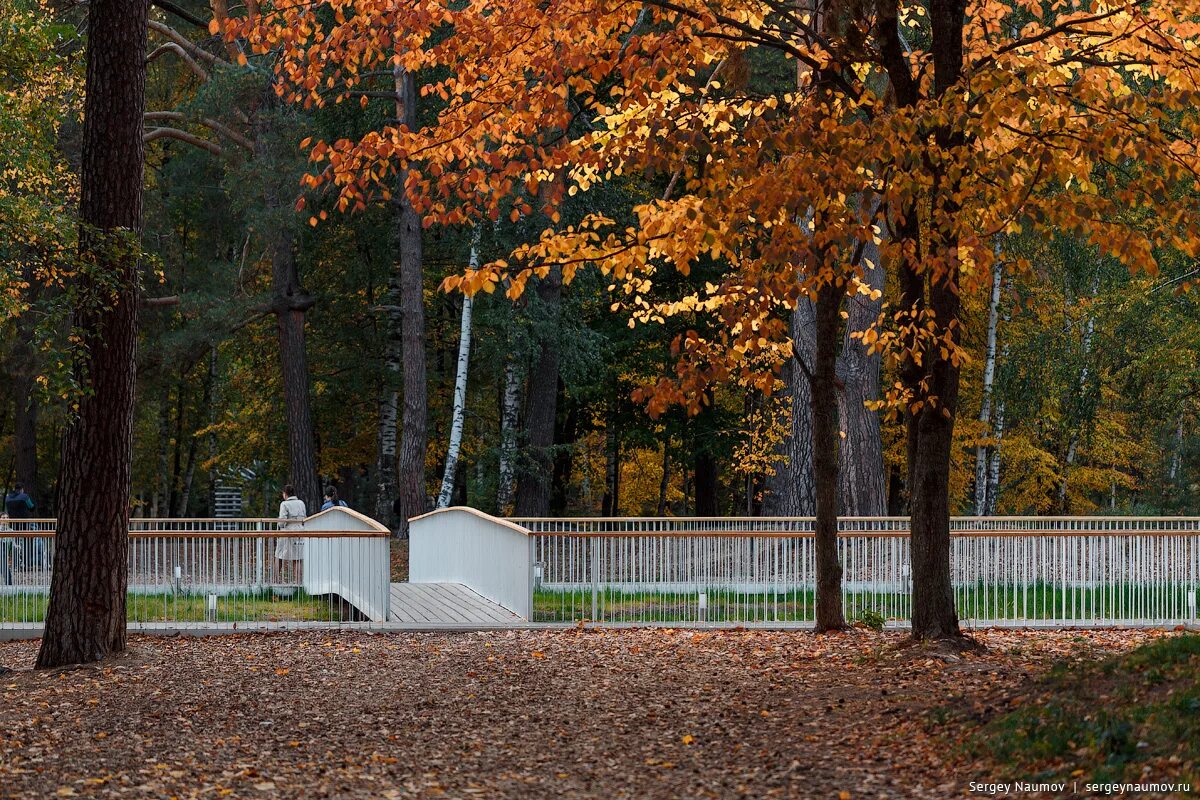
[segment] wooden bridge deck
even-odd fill
[[[391,583],[389,622],[399,624],[464,626],[475,625],[487,626],[522,625],[526,621],[509,610],[482,597],[461,584],[451,583]]]

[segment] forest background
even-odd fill
[[[475,294],[465,321],[463,295],[441,290],[444,279],[533,242],[549,224],[535,191],[485,226],[429,226],[402,198],[341,212],[328,192],[301,183],[315,168],[301,141],[355,140],[405,114],[416,125],[432,125],[444,100],[421,92],[411,76],[381,75],[347,102],[307,108],[278,98],[272,56],[240,50],[209,31],[212,18],[230,13],[223,2],[156,3],[150,30],[144,247],[148,250],[138,368],[133,487],[135,515],[209,516],[217,485],[241,486],[248,514],[272,515],[279,487],[294,475],[311,507],[322,484],[334,484],[348,503],[401,528],[396,497],[410,490],[409,510],[447,503],[518,515],[748,515],[813,513],[810,397],[803,369],[789,362],[769,387],[733,379],[714,385],[694,407],[654,407],[647,388],[674,374],[681,338],[720,336],[719,322],[696,310],[649,321],[612,280],[586,265],[567,286],[552,273],[514,302],[501,291]],[[1003,247],[1031,265],[1018,271],[998,260],[987,289],[964,297],[966,361],[952,463],[951,508],[961,514],[1189,513],[1200,484],[1200,322],[1196,294],[1176,291],[1198,274],[1194,261],[1160,253],[1158,275],[1138,274],[1068,234],[1009,233]],[[46,517],[55,514],[61,437],[74,390],[67,357],[82,98],[80,10],[17,0],[0,9],[0,259],[5,319],[0,371],[0,480],[25,484]],[[885,260],[869,273],[875,293],[854,297],[846,312],[837,377],[842,444],[839,508],[842,514],[903,514],[906,496],[903,423],[886,409],[863,406],[896,382],[895,365],[857,339],[897,297],[896,279]],[[608,175],[554,211],[562,228],[593,212],[628,220],[635,205],[665,194],[677,175]],[[769,48],[746,48],[721,76],[725,83],[766,97],[795,85],[796,65]],[[719,280],[724,266],[714,259],[687,274],[660,274],[652,294],[674,299]],[[808,332],[804,313],[781,310],[801,350]],[[454,402],[465,340],[471,344],[462,402]],[[446,469],[456,420],[461,427],[455,469]]]

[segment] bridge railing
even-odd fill
[[[812,518],[663,518],[517,519],[510,520],[531,532],[534,553],[533,620],[644,623],[778,624],[812,622],[815,614],[815,556]],[[1196,622],[1200,569],[1200,518],[1092,517],[961,517],[951,521],[951,565],[953,589],[961,618],[969,625],[1170,625]],[[843,600],[848,618],[905,622],[910,618],[912,591],[907,518],[844,518],[839,521],[839,558],[843,568]]]
[[[390,533],[383,525],[348,509],[336,508],[306,518],[303,530],[283,530],[278,519],[182,519],[134,518],[129,521],[127,614],[132,627],[182,623],[216,627],[287,627],[317,623],[386,622],[390,592]],[[0,628],[40,626],[44,622],[56,550],[56,520],[13,520],[0,527]]]

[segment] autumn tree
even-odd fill
[[[74,285],[75,374],[80,390],[64,442],[55,561],[45,627],[37,663],[41,668],[96,661],[125,648],[128,527],[136,346],[141,287],[140,241],[143,153],[142,130],[148,0],[99,0],[91,4],[88,15],[87,64],[81,180],[79,263]]]
[[[548,229],[539,241],[446,284],[469,292],[494,290],[503,280],[514,297],[534,278],[558,273],[569,283],[584,264],[597,264],[620,288],[621,303],[643,324],[698,310],[720,321],[717,336],[682,335],[675,342],[679,368],[645,395],[653,412],[679,402],[697,411],[710,385],[734,380],[770,393],[780,366],[794,353],[784,313],[831,284],[849,296],[865,280],[850,255],[873,241],[898,277],[899,294],[883,323],[861,334],[862,344],[893,359],[899,376],[886,398],[905,418],[914,589],[913,632],[918,639],[959,637],[949,575],[949,478],[962,365],[962,298],[989,284],[998,233],[1072,231],[1134,270],[1154,271],[1157,251],[1197,251],[1192,204],[1172,202],[1173,191],[1194,191],[1195,27],[1189,2],[1044,7],[1001,3],[936,0],[930,8],[891,1],[869,6],[823,4],[810,11],[780,2],[649,2],[645,10],[593,1],[520,2],[498,15],[484,2],[367,8],[333,0],[278,7],[244,35],[255,48],[277,47],[288,98],[324,104],[329,83],[352,90],[387,65],[447,75],[427,88],[446,102],[434,126],[385,125],[358,138],[314,143],[312,186],[329,186],[345,209],[387,192],[396,166],[409,169],[407,188],[430,222],[456,223],[555,205],[565,192],[586,192],[613,174],[670,174],[676,191],[637,205],[631,226],[597,213],[577,224]],[[805,65],[814,77],[799,90],[762,94],[724,86],[715,74],[723,62],[746,47],[776,50]],[[727,265],[721,281],[666,303],[648,291],[664,268],[688,272],[702,257]],[[589,130],[568,137],[570,116],[586,117]],[[862,214],[863,198],[879,198],[874,213]]]

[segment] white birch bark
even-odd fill
[[[1082,397],[1086,390],[1090,374],[1090,366],[1089,362],[1095,325],[1095,316],[1089,313],[1085,326],[1082,342],[1082,363],[1076,388],[1076,397]],[[1071,427],[1062,479],[1058,488],[1058,507],[1064,514],[1066,511],[1066,495],[1069,473],[1076,460],[1079,438],[1079,425],[1077,419]],[[1097,269],[1092,280],[1090,295],[1093,299],[1099,290],[1099,270]]]
[[[472,329],[472,316],[473,300],[471,296],[464,294],[461,322],[460,335],[450,437],[443,478],[436,505],[437,509],[448,507],[453,492],[460,451],[465,415],[465,408]],[[479,234],[477,228],[471,248],[469,264],[471,270],[479,269],[479,257],[478,252]]]
[[[1003,276],[1003,263],[998,257],[993,266],[992,282],[987,331],[985,364],[983,373],[982,402],[979,418],[981,425],[981,435],[991,439],[990,433],[993,390],[996,366],[996,349],[1001,291]],[[981,444],[976,447],[974,514],[981,517],[988,506],[988,446]]]
[[[505,366],[505,385],[501,413],[501,438],[499,458],[499,483],[497,493],[497,510],[502,515],[508,513],[512,505],[514,492],[515,461],[520,403],[520,387],[522,379],[516,360],[510,357]]]

